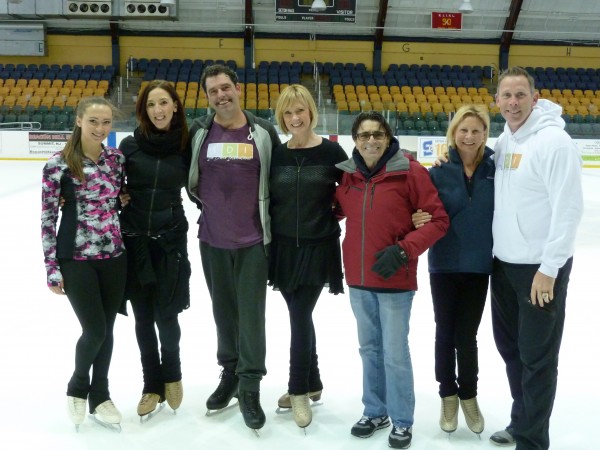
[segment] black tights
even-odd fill
[[[60,259],[60,266],[64,281],[65,291],[82,328],[82,334],[77,343],[75,357],[75,370],[68,384],[67,395],[82,398],[88,398],[90,412],[94,412],[97,406],[110,398],[108,386],[108,375],[113,349],[113,329],[117,313],[123,299],[126,276],[126,256],[122,255],[118,257],[100,260],[82,260]],[[90,381],[90,371],[93,367],[93,373]]]
[[[281,291],[289,310],[291,333],[290,358],[290,371],[288,389],[289,394],[297,395],[322,390],[322,385],[318,365],[318,357],[316,351],[316,338],[312,315],[323,286],[302,286],[293,292]]]
[[[161,316],[157,302],[153,300],[153,288],[140,289],[130,298],[135,318],[135,329],[138,345],[140,350],[144,381],[143,393],[154,393],[164,396],[164,383],[180,381],[182,377],[180,359],[180,344],[181,331],[178,320],[178,314],[166,318]],[[160,340],[160,354],[159,351],[159,338]]]

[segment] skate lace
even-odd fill
[[[181,395],[182,391],[182,384],[177,382],[172,382],[174,383],[167,383],[167,388],[170,394],[174,396],[178,396]]]
[[[255,392],[247,392],[244,407],[247,412],[254,415],[258,414],[260,407],[259,394]]]
[[[141,400],[140,399],[140,404],[145,406],[146,405],[153,402],[153,394],[149,393],[145,393],[147,394],[143,394]]]
[[[86,400],[73,397],[69,399],[68,404],[69,409],[72,413],[79,414],[77,415],[85,414]]]
[[[477,421],[479,420],[480,416],[480,411],[476,402],[477,401],[466,401],[464,402],[463,403],[463,408],[466,413],[472,420]]]
[[[304,395],[291,395],[290,398],[293,409],[298,413],[303,414],[307,414],[310,409],[308,394]]]
[[[105,420],[107,418],[118,420],[120,420],[120,413],[112,401],[113,400],[107,400],[96,407],[96,413],[100,414],[100,416],[104,416]]]
[[[443,412],[445,420],[450,420],[454,418],[458,411],[458,398],[442,398],[443,406]]]

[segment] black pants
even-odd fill
[[[180,345],[181,331],[178,320],[178,315],[173,315],[169,317],[161,317],[160,310],[154,295],[157,290],[153,287],[142,288],[138,282],[130,299],[135,318],[135,332],[140,351],[144,382],[143,393],[154,393],[164,397],[164,383],[174,382],[182,380],[180,356]]]
[[[260,243],[250,247],[232,250],[216,248],[200,242],[200,250],[204,274],[212,301],[214,318],[217,330],[217,361],[224,369],[237,373],[240,380],[239,390],[258,391],[261,379],[266,373],[265,360],[266,356],[265,311],[268,264],[264,246]]]
[[[489,282],[489,275],[472,273],[430,273],[430,280],[436,326],[435,353],[435,371],[436,379],[439,383],[439,393],[441,398],[457,394],[462,399],[469,399],[477,396],[478,368],[478,358],[477,335],[485,304]],[[458,367],[458,378],[456,373]]]
[[[312,314],[323,286],[303,286],[292,292],[280,291],[288,306],[291,332],[290,357],[290,368],[288,390],[289,394],[298,395],[323,389],[318,366],[318,356],[316,350],[316,336],[312,318]]]
[[[559,271],[554,286],[554,299],[542,308],[531,303],[530,294],[531,284],[540,265],[511,264],[495,259],[491,287],[493,331],[497,348],[506,365],[506,369],[513,402],[511,414],[511,424],[513,428],[518,450],[545,450],[549,448],[549,422],[552,410],[557,386],[558,360],[564,325],[567,290],[572,264],[571,257]]]
[[[117,313],[122,302],[124,293],[126,276],[126,255],[114,258],[99,260],[82,260],[60,259],[60,267],[64,280],[65,292],[81,325],[82,334],[77,343],[75,357],[75,370],[68,384],[67,395],[80,398],[88,398],[90,413],[94,412],[97,406],[110,398],[108,383],[108,375],[113,349],[113,329]],[[94,370],[90,381],[90,369]]]

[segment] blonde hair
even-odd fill
[[[311,128],[313,129],[317,126],[318,114],[316,104],[310,92],[304,86],[297,84],[292,84],[284,89],[279,96],[275,112],[275,118],[280,129],[286,136],[289,132],[283,117],[285,110],[289,108],[294,102],[299,102],[307,106],[311,119]]]
[[[487,110],[483,105],[473,104],[467,104],[458,109],[449,125],[446,136],[447,142],[450,147],[456,148],[455,136],[456,130],[465,118],[474,117],[480,120],[484,127],[484,138],[478,152],[475,162],[478,165],[481,161],[483,159],[484,151],[489,134],[490,122],[489,114]]]

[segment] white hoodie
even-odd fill
[[[541,98],[523,125],[513,135],[507,123],[495,146],[496,171],[495,176],[495,208],[493,221],[494,255],[504,262],[526,264],[540,264],[539,271],[554,278],[567,259],[573,255],[576,232],[583,212],[583,199],[581,181],[582,160],[579,151],[564,129],[565,123],[561,116],[562,107]]]

